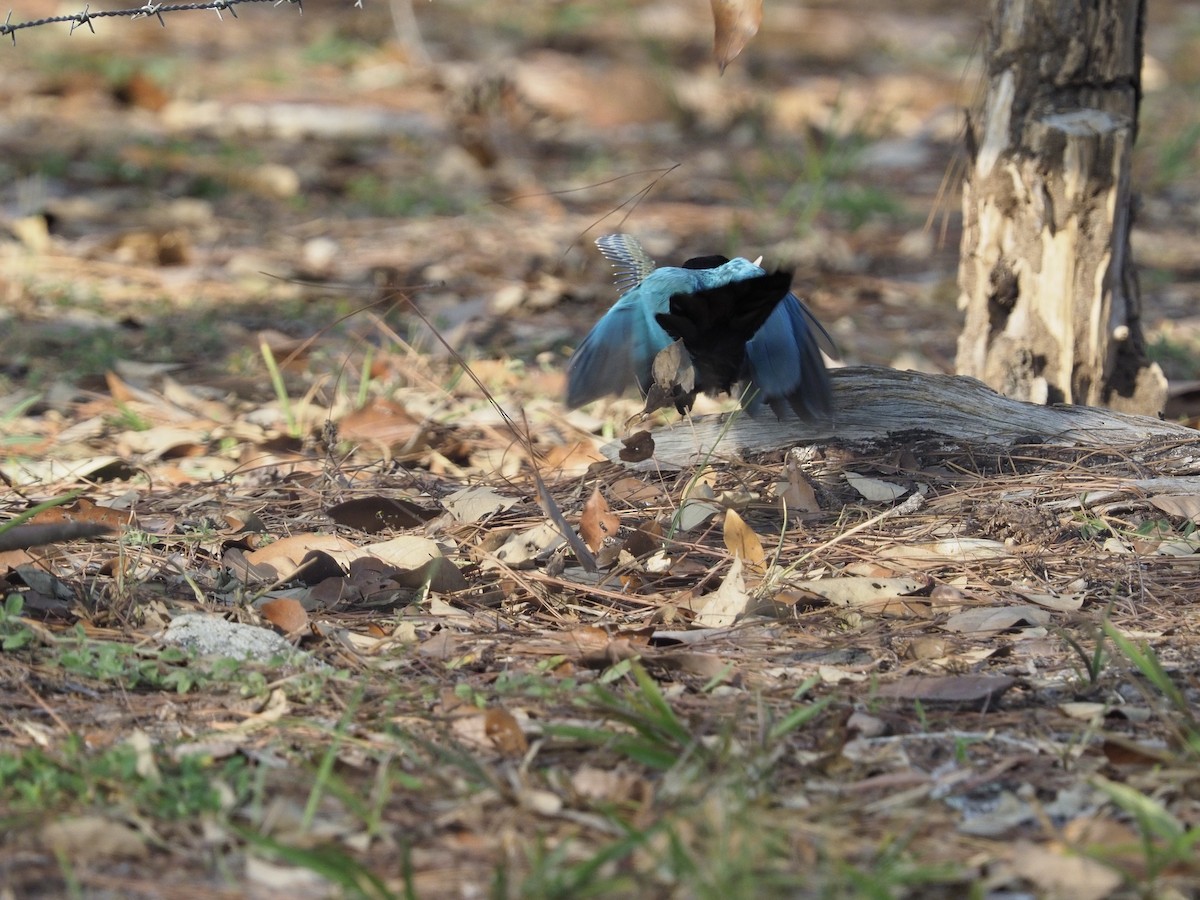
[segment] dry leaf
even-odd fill
[[[698,605],[693,607],[696,613],[694,623],[697,627],[710,628],[723,628],[730,627],[739,615],[745,611],[749,601],[743,577],[743,563],[741,557],[735,557],[732,566],[718,589],[702,598]]]
[[[941,626],[948,631],[976,635],[988,635],[1014,628],[1020,625],[1039,627],[1048,625],[1052,618],[1047,610],[1027,606],[1019,607],[985,607],[969,609],[952,616]]]
[[[291,598],[280,598],[265,601],[259,607],[259,611],[265,619],[278,628],[286,634],[293,634],[308,628],[308,614],[300,602]]]
[[[517,757],[523,756],[528,749],[528,743],[516,718],[507,709],[495,707],[487,710],[484,716],[484,732],[495,748],[504,756]]]
[[[584,507],[579,524],[580,533],[589,548],[594,552],[598,552],[607,538],[615,536],[620,526],[620,519],[612,510],[597,486]]]
[[[87,815],[74,818],[65,818],[50,822],[42,829],[41,836],[43,844],[63,859],[76,866],[94,861],[144,858],[149,851],[142,835],[124,822],[98,815]]]
[[[419,446],[426,446],[421,420],[409,414],[405,407],[392,401],[380,398],[372,398],[363,408],[349,413],[338,422],[338,434],[342,440],[370,445],[394,453],[407,451]]]
[[[844,479],[866,500],[872,502],[893,502],[908,492],[908,488],[889,482],[856,474],[852,472],[844,472]]]
[[[442,503],[456,521],[466,524],[473,523],[508,509],[517,502],[514,498],[505,497],[489,487],[477,486],[462,489],[444,498]]]
[[[339,563],[345,565],[363,553],[351,542],[337,536],[313,533],[292,535],[245,553],[245,560],[260,577],[277,578],[291,575],[311,551],[323,551]]]
[[[1185,495],[1173,494],[1160,494],[1148,498],[1150,503],[1160,510],[1168,515],[1190,519],[1194,523],[1200,524],[1200,495],[1194,494]]]
[[[776,497],[788,512],[797,512],[808,513],[819,512],[820,508],[814,489],[804,476],[801,467],[793,460],[790,455],[784,471],[787,480],[776,484]]]
[[[729,552],[745,561],[749,567],[761,570],[765,564],[765,554],[760,538],[733,509],[727,509],[725,517],[723,531],[724,543]]]
[[[606,457],[598,450],[596,441],[590,439],[567,445],[555,445],[548,448],[542,457],[543,473],[547,478],[552,474],[558,477],[570,478],[583,476],[594,463],[606,461]]]
[[[623,462],[635,463],[645,461],[653,456],[655,444],[650,432],[643,430],[622,439],[622,447],[617,454]]]
[[[1070,897],[1074,900],[1104,900],[1121,886],[1122,876],[1115,868],[1065,849],[1056,849],[1021,840],[1014,846],[1010,864],[1021,877],[1033,883],[1039,890],[1041,896]]]
[[[626,476],[608,486],[608,493],[616,500],[635,506],[662,505],[665,501],[667,496],[664,490],[658,485],[649,484],[634,476]]]
[[[1001,558],[1013,555],[1012,551],[1001,542],[988,539],[955,537],[927,543],[886,547],[880,550],[878,556],[914,568],[930,567],[953,562],[965,562]]]
[[[879,688],[877,696],[907,701],[919,701],[926,705],[936,705],[978,709],[989,709],[994,707],[1002,695],[1016,683],[1016,679],[1006,676],[968,675],[941,677],[907,676]]]
[[[430,560],[443,557],[441,549],[434,540],[415,535],[403,535],[389,540],[368,545],[361,549],[361,555],[371,556],[403,569],[417,569]]]
[[[711,0],[714,23],[714,56],[722,74],[730,61],[737,57],[757,32],[761,23],[763,14],[763,0]]]
[[[922,579],[909,577],[876,578],[861,576],[851,576],[800,581],[789,583],[794,588],[822,596],[835,606],[855,608],[870,606],[884,600],[910,594],[924,586]]]
[[[437,512],[426,509],[408,500],[378,496],[351,499],[328,508],[325,513],[338,524],[368,533],[417,527],[436,516]]]

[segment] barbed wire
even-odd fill
[[[93,20],[105,18],[122,17],[132,19],[156,17],[162,26],[166,26],[163,14],[187,11],[215,11],[220,19],[224,10],[237,19],[236,6],[247,3],[271,3],[274,7],[284,4],[295,5],[303,14],[303,0],[207,0],[207,2],[197,2],[172,4],[148,2],[141,7],[118,10],[105,10],[92,12],[88,3],[81,12],[22,22],[13,23],[11,9],[3,23],[0,23],[0,37],[10,36],[15,47],[17,31],[51,24],[70,23],[70,34],[85,24],[94,35]],[[362,0],[356,0],[354,7],[361,8]]]

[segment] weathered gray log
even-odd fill
[[[769,414],[753,417],[740,413],[710,416],[686,419],[652,433],[655,447],[654,457],[636,465],[643,468],[675,468],[698,464],[707,460],[772,450],[831,439],[880,442],[902,436],[939,436],[955,441],[992,446],[1034,442],[1099,448],[1135,445],[1151,439],[1172,439],[1191,444],[1190,452],[1200,458],[1200,431],[1152,418],[1100,408],[1080,406],[1046,406],[1003,397],[976,379],[960,376],[934,375],[876,367],[852,367],[832,371],[836,421],[819,426],[792,419],[779,421]],[[617,462],[621,441],[604,446],[605,455]]]
[[[1139,109],[1145,0],[994,0],[986,47],[986,98],[982,111],[968,122],[969,165],[964,190],[964,221],[959,280],[966,319],[958,347],[957,372],[979,378],[1008,396],[1040,403],[1077,403],[1151,414],[1160,413],[1166,400],[1166,382],[1159,368],[1146,358],[1138,281],[1130,252],[1131,198],[1130,166]]]

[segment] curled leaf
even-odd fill
[[[620,519],[612,510],[597,486],[585,505],[580,520],[580,533],[589,548],[594,552],[598,552],[603,544],[606,537],[615,536],[620,526]]]
[[[714,56],[722,74],[730,61],[737,57],[757,32],[761,24],[763,13],[763,0],[711,0],[714,23]]]

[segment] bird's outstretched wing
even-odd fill
[[[622,293],[628,292],[642,282],[657,267],[635,236],[629,234],[617,233],[601,236],[594,242],[604,257],[612,263],[615,277],[614,281]]]

